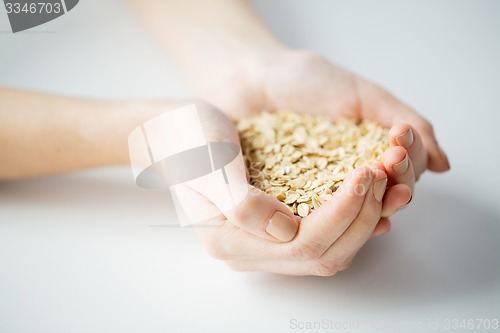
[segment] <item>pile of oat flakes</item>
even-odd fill
[[[387,130],[375,122],[367,120],[358,123],[352,120],[340,120],[333,123],[328,119],[306,114],[287,112],[268,113],[264,112],[257,116],[241,120],[237,125],[246,164],[249,171],[252,184],[281,201],[295,214],[304,217],[327,201],[331,199],[347,173],[355,168],[380,161],[383,153],[389,146]]]

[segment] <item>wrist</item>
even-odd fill
[[[224,61],[220,61],[208,66],[203,71],[203,76],[198,74],[196,78],[189,80],[194,91],[203,99],[225,111],[224,105],[219,103],[220,99],[231,93],[239,92],[240,96],[249,94],[256,91],[254,89],[261,89],[265,83],[265,78],[269,75],[269,71],[273,70],[279,63],[288,58],[295,52],[280,44],[273,44],[262,44],[257,48],[245,46],[240,48],[232,48],[224,57]]]
[[[203,98],[209,96],[213,89],[222,89],[230,87],[226,83],[234,81],[247,81],[254,76],[258,76],[271,64],[276,62],[290,52],[288,48],[278,42],[270,40],[257,40],[252,43],[245,41],[245,43],[239,42],[232,43],[222,46],[217,46],[217,50],[204,52],[203,59],[192,59],[185,66],[181,66],[185,79],[192,90]]]
[[[157,101],[94,101],[88,102],[95,104],[91,107],[96,111],[95,117],[89,118],[81,127],[81,136],[93,153],[91,154],[95,160],[95,164],[106,165],[126,165],[130,164],[128,152],[128,136],[132,130],[146,121],[162,113],[189,103],[189,101],[169,101],[159,100]]]

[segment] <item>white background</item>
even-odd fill
[[[206,255],[191,229],[156,227],[171,222],[172,213],[165,193],[136,188],[128,168],[97,170],[27,181],[0,183],[0,332],[283,332],[308,330],[293,329],[298,322],[319,321],[326,325],[323,331],[332,331],[341,324],[346,332],[426,332],[435,327],[444,332],[447,319],[500,319],[499,239],[500,207],[498,198],[500,153],[498,127],[500,123],[500,1],[298,1],[258,1],[259,8],[275,32],[291,46],[313,49],[388,88],[432,121],[440,141],[449,154],[452,171],[444,175],[426,174],[418,185],[413,204],[395,217],[392,233],[369,242],[350,269],[332,278],[291,277],[260,273],[236,273]],[[165,58],[129,10],[121,1],[84,0],[65,16],[29,31],[12,35],[4,9],[0,8],[0,85],[91,97],[127,98],[179,97],[188,95]]]

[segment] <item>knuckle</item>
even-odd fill
[[[349,261],[345,263],[340,266],[339,267],[339,272],[342,271],[344,271],[348,269],[352,264],[352,260]]]
[[[212,115],[216,113],[220,113],[220,110],[213,105],[201,99],[198,98],[194,100],[195,107],[199,110],[208,114],[210,114]]]
[[[365,197],[361,197],[353,195],[353,200],[350,200],[343,211],[339,211],[339,212],[336,216],[336,220],[340,223],[350,223],[356,219],[356,217],[360,212],[361,207],[360,206],[359,201]]]
[[[317,243],[313,242],[307,242],[305,243],[301,243],[295,244],[291,249],[291,254],[293,258],[300,260],[304,260],[319,259],[324,252],[323,247]]]
[[[433,135],[434,131],[434,128],[432,124],[428,121],[424,119],[424,120],[421,121],[420,126],[420,130],[426,134],[431,135]]]
[[[241,202],[227,213],[232,224],[239,227],[243,227],[247,222],[255,219],[255,209],[259,207],[259,204],[262,204],[262,201],[268,199],[262,191],[253,187],[249,187],[249,191],[248,194],[242,202]]]
[[[226,261],[225,263],[230,269],[234,271],[241,272],[247,271],[241,264],[240,262],[236,261]]]
[[[213,238],[205,242],[205,247],[208,254],[212,257],[219,260],[228,260],[230,257],[230,251],[228,251],[227,247],[221,245],[221,241],[220,243],[217,238]]]
[[[243,225],[242,221],[246,221],[250,220],[251,216],[250,215],[249,209],[245,209],[245,207],[235,207],[231,212],[231,216],[230,220],[233,225],[240,227]]]
[[[334,275],[340,271],[342,266],[337,263],[336,261],[332,260],[319,260],[317,261],[316,261],[313,267],[313,275],[326,277]]]
[[[361,241],[365,238],[367,233],[371,233],[380,220],[382,211],[382,203],[374,201],[369,203],[370,207],[363,207],[363,209],[355,220],[363,229],[359,229],[355,236],[355,241]]]

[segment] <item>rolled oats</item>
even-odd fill
[[[389,146],[388,130],[373,121],[365,120],[358,122],[351,120],[341,120],[334,122],[317,116],[287,112],[268,113],[264,112],[257,116],[241,120],[237,125],[239,133],[244,157],[253,185],[283,202],[294,214],[305,217],[312,211],[334,197],[334,193],[342,183],[347,173],[355,168],[379,162],[383,153]]]

